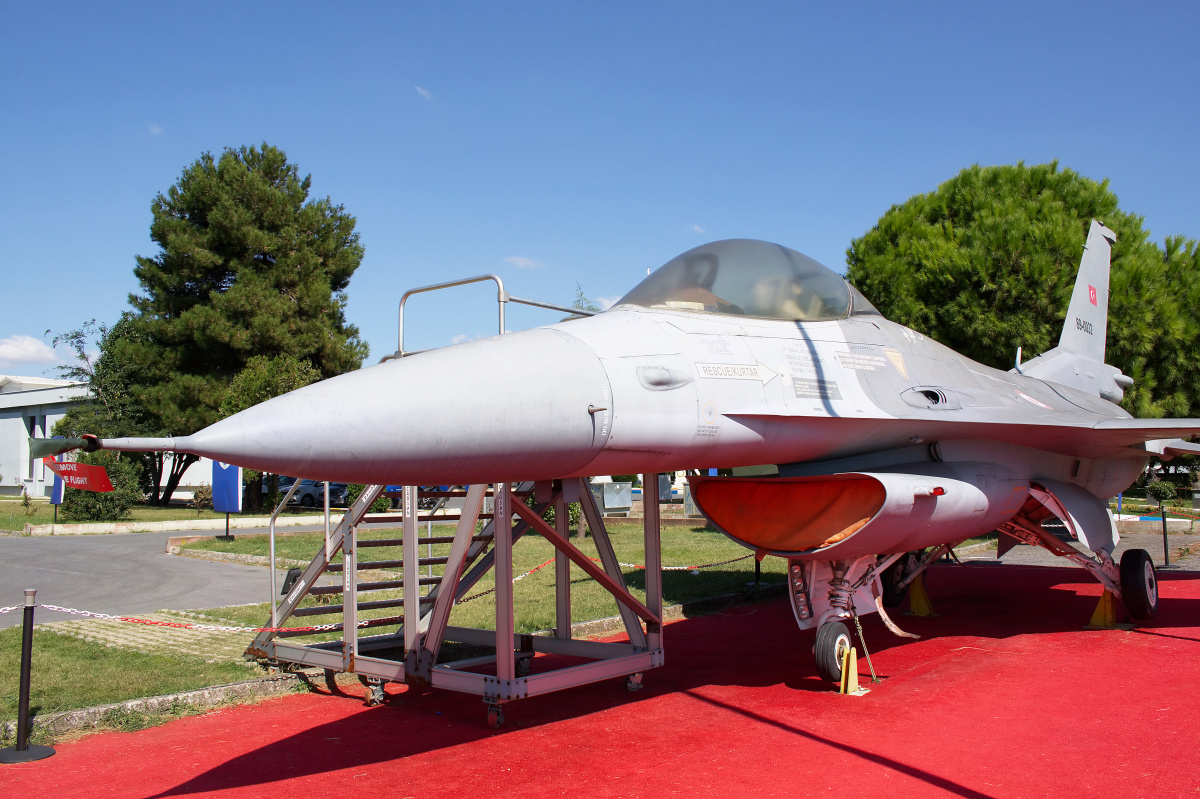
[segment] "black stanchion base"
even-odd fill
[[[23,763],[47,758],[57,753],[53,747],[38,745],[29,745],[26,750],[19,750],[14,746],[0,750],[0,763],[5,764]]]

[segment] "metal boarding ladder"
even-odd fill
[[[407,573],[405,558],[395,560],[362,560],[357,550],[386,547],[404,547],[405,537],[358,540],[357,531],[363,527],[394,527],[397,521],[395,515],[369,514],[369,507],[383,494],[384,485],[367,486],[328,535],[326,543],[303,570],[282,603],[272,589],[273,612],[266,629],[258,634],[246,651],[248,656],[306,664],[281,655],[295,655],[294,646],[276,653],[279,640],[345,630],[348,616],[353,615],[356,629],[395,625],[401,629],[399,633],[358,639],[359,651],[395,647],[402,634],[404,615],[358,621],[357,611],[396,608],[403,612],[408,597],[378,600],[365,599],[362,595],[386,590],[405,589]],[[480,512],[479,519],[489,519],[483,530],[471,537],[468,562],[472,562],[488,549],[494,538],[492,514]],[[413,580],[418,588],[431,587],[429,596],[415,598],[422,617],[427,618],[438,591],[442,576],[430,574]],[[342,621],[313,630],[303,626],[293,631],[283,626],[289,619],[335,615],[342,614]],[[404,576],[399,579],[360,581],[356,572],[365,570],[401,571]],[[417,553],[420,544],[433,545],[453,543],[454,536],[415,536]],[[452,515],[434,516],[437,506],[424,516],[414,514],[416,522],[439,522],[458,521],[461,517]],[[326,597],[341,594],[341,603],[300,607],[306,597]],[[448,557],[416,557],[417,572],[421,567],[444,566]],[[340,585],[317,585],[319,578],[327,573],[344,575]],[[460,593],[465,594],[488,570],[475,565],[474,576]],[[351,539],[355,544],[340,564],[332,561]],[[466,492],[433,492],[440,498],[439,507],[451,496],[466,496]],[[351,670],[352,663],[344,657],[341,666],[312,663],[336,670]],[[330,650],[342,647],[338,641],[313,645],[312,649]],[[529,493],[533,483],[518,486],[518,493]],[[400,521],[406,534],[407,508]],[[345,601],[348,593],[354,597],[353,604]],[[287,502],[290,494],[280,502],[280,510]]]
[[[646,603],[630,595],[598,507],[583,479],[496,486],[491,492],[495,513],[477,533],[488,485],[470,486],[453,536],[418,538],[418,489],[405,486],[402,538],[358,540],[359,525],[395,522],[395,517],[369,515],[367,511],[384,487],[370,485],[351,506],[280,605],[272,605],[272,624],[247,648],[247,655],[279,665],[343,672],[378,681],[416,682],[482,696],[488,706],[488,721],[494,728],[502,723],[501,703],[613,677],[626,677],[629,690],[640,688],[643,671],[663,665],[661,559],[657,494],[645,506]],[[556,548],[556,625],[551,635],[516,634],[514,629],[512,546],[530,530],[547,539]],[[572,639],[571,623],[571,561],[614,596],[629,640],[627,644]],[[456,628],[447,624],[452,607],[489,571],[495,571],[496,629]],[[600,558],[596,562],[568,540],[567,503],[580,502]],[[445,640],[493,648],[496,654],[446,663],[438,661]],[[590,662],[531,675],[531,665],[536,653],[572,655]],[[340,614],[343,621],[316,630],[279,628],[290,618]],[[360,561],[360,548],[402,546],[403,560]],[[359,610],[420,608],[412,625],[403,615],[358,621]],[[358,582],[357,573],[362,569],[399,567],[405,579]],[[343,640],[305,645],[286,640],[325,631],[341,631]],[[419,543],[451,543],[448,557],[419,558]],[[299,607],[305,596],[324,596],[341,593],[343,604]],[[402,588],[403,598],[365,601],[359,593]],[[359,638],[359,628],[398,625],[396,632]],[[341,571],[342,585],[318,586],[315,581],[324,573]],[[421,566],[443,566],[442,576],[420,577]],[[553,504],[557,521],[552,528],[540,516]],[[341,565],[330,561],[340,548],[344,556]],[[535,499],[532,509],[523,502],[532,490]],[[399,650],[401,657],[386,657],[388,650]],[[421,586],[430,586],[426,596],[419,595]],[[497,527],[496,518],[511,520]],[[654,485],[658,475],[645,475]]]

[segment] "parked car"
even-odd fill
[[[299,486],[289,501],[289,505],[299,505],[305,507],[324,507],[324,482],[302,479]],[[345,507],[348,487],[345,483],[332,482],[330,486],[330,506]],[[290,489],[296,478],[285,476],[279,476],[279,491],[282,496]],[[268,483],[264,480],[263,492],[265,496],[268,492]]]

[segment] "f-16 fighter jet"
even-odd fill
[[[366,484],[463,484],[734,467],[734,477],[691,477],[694,499],[718,530],[760,555],[787,558],[793,612],[800,628],[818,628],[815,651],[820,674],[836,681],[854,616],[876,612],[899,634],[885,612],[932,561],[965,539],[1000,530],[1002,548],[1018,541],[1042,546],[1086,568],[1138,620],[1154,615],[1158,597],[1154,568],[1145,550],[1128,550],[1117,565],[1111,556],[1119,537],[1105,501],[1134,482],[1150,456],[1200,451],[1179,438],[1200,433],[1200,419],[1134,419],[1117,405],[1131,379],[1104,362],[1112,231],[1093,221],[1058,347],[1005,372],[979,364],[885,317],[837,273],[795,250],[759,240],[725,240],[695,248],[664,264],[605,313],[399,358],[302,388],[180,438],[74,441],[89,448],[188,452],[262,471]],[[1045,532],[1041,522],[1056,516],[1089,555]]]

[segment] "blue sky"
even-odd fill
[[[615,299],[675,254],[711,239],[750,237],[777,241],[842,271],[845,249],[890,207],[945,180],[967,165],[1058,161],[1088,177],[1110,180],[1124,210],[1143,215],[1153,236],[1200,236],[1199,5],[1087,3],[534,3],[316,4],[31,4],[4,1],[0,45],[0,257],[4,301],[0,324],[0,374],[41,375],[55,364],[44,330],[65,331],[92,317],[111,323],[128,304],[135,255],[152,255],[149,206],[201,152],[266,141],[282,148],[313,180],[313,195],[330,197],[356,216],[366,256],[350,285],[348,315],[372,348],[372,361],[396,348],[396,302],[408,287],[487,272],[500,273],[514,294],[569,305],[578,282],[591,298]],[[405,329],[410,349],[495,333],[494,293],[482,286],[411,301]],[[512,329],[553,321],[550,311],[512,310]]]

